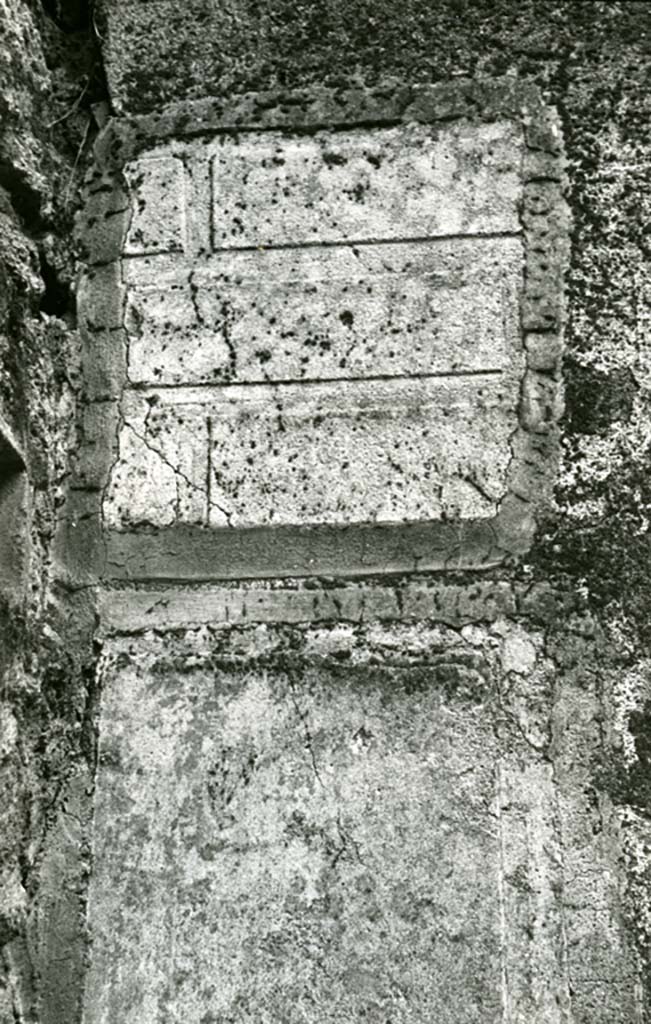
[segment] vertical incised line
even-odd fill
[[[209,211],[208,209],[209,224],[208,228],[209,232],[209,244],[211,253],[215,251],[215,202],[216,198],[215,191],[215,168],[216,158],[213,154],[210,159],[209,164]]]
[[[555,775],[555,765],[552,765],[552,780],[554,787],[554,814],[555,820],[554,824],[558,839],[559,863],[561,878],[561,889],[559,898],[559,907],[561,934],[561,945],[560,954],[567,1010],[564,1018],[569,1024],[573,1021],[572,998],[572,989],[567,928],[567,922],[565,906],[566,874],[565,866],[563,824],[559,790]]]
[[[496,800],[499,842],[498,893],[500,913],[501,947],[501,980],[502,1020],[503,1024],[510,1024],[510,1012],[508,988],[507,933],[507,918],[505,898],[505,865],[504,836],[502,810],[503,798],[503,784],[501,766],[498,762],[496,769],[495,777],[496,783]]]
[[[207,460],[206,495],[206,526],[210,525],[211,496],[212,460],[212,439],[213,435],[212,426],[212,416],[207,416],[207,441],[208,445]]]

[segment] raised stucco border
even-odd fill
[[[538,517],[550,498],[558,457],[558,420],[562,410],[560,371],[563,317],[562,276],[567,257],[569,217],[563,198],[564,159],[559,118],[534,85],[509,79],[455,82],[432,86],[408,86],[394,81],[374,89],[318,89],[289,93],[262,93],[172,106],[159,114],[111,121],[97,140],[95,165],[88,175],[86,204],[77,224],[83,263],[78,295],[84,354],[85,404],[80,422],[80,443],[72,499],[81,505],[66,519],[78,536],[83,530],[86,571],[99,578],[142,580],[201,580],[323,575],[356,576],[429,570],[484,569],[525,553],[531,545]],[[157,529],[145,527],[128,532],[101,528],[102,495],[114,460],[122,391],[125,383],[127,350],[120,260],[130,214],[130,200],[122,172],[123,164],[165,139],[279,129],[308,132],[357,126],[377,127],[408,122],[437,123],[461,118],[477,122],[509,117],[523,125],[525,144],[521,222],[525,247],[525,272],[520,304],[520,322],[527,367],[522,382],[518,426],[511,439],[512,458],[508,470],[508,488],[496,516],[488,520],[442,521],[396,525],[265,527],[242,530],[179,526]]]

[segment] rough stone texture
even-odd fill
[[[555,922],[559,900],[564,908],[566,967],[574,1023],[650,1020],[651,913],[649,851],[651,692],[649,684],[649,446],[648,287],[649,12],[647,3],[483,0],[358,0],[275,0],[268,4],[107,0],[94,12],[116,110],[143,115],[104,132],[102,170],[88,192],[101,216],[85,227],[94,266],[80,284],[83,389],[86,401],[56,552],[65,560],[67,585],[91,585],[104,557],[98,497],[115,454],[105,437],[114,438],[127,358],[122,296],[112,283],[81,303],[96,279],[115,277],[116,237],[123,242],[128,196],[114,173],[122,164],[188,130],[211,137],[231,124],[245,131],[385,122],[430,121],[432,104],[443,118],[474,118],[488,97],[508,121],[503,81],[536,83],[563,120],[574,244],[568,280],[564,469],[556,502],[525,559],[487,572],[444,578],[454,592],[451,611],[442,595],[413,594],[413,582],[368,580],[357,598],[343,579],[319,588],[287,581],[214,591],[157,580],[154,593],[122,585],[102,597],[106,627],[142,631],[151,618],[172,649],[180,625],[205,623],[152,677],[152,693],[165,693],[162,672],[241,675],[240,664],[203,663],[206,645],[215,654],[210,624],[227,617],[310,622],[312,616],[368,618],[374,604],[399,652],[411,646],[396,623],[404,605],[453,629],[450,646],[495,644],[503,659],[502,706],[518,710],[506,733],[524,730],[526,799],[510,805],[532,825],[530,835],[558,839],[563,886],[552,888],[517,840],[507,854],[521,870],[506,890],[517,902],[512,958],[515,993],[504,1019],[557,1020],[567,1004],[544,1000],[558,977],[553,943],[537,942],[536,922]],[[13,599],[3,613],[3,782],[2,989],[0,1016],[3,1020],[77,1021],[80,972],[74,938],[84,900],[84,860],[77,857],[89,811],[78,737],[92,738],[74,631],[63,628],[62,592],[43,589],[40,573],[72,416],[69,400],[57,401],[59,370],[76,364],[69,351],[66,251],[66,225],[49,214],[66,201],[70,173],[87,127],[89,104],[103,97],[73,73],[59,34],[48,28],[48,65],[43,61],[38,4],[8,0],[2,5],[0,182],[10,198],[1,235],[8,276],[2,363],[3,413],[25,456],[35,506],[29,529],[36,574],[30,570],[26,629]],[[549,200],[561,187],[557,158],[548,152],[553,123],[532,132],[522,174],[538,195],[523,217],[538,256],[526,267],[524,419],[539,427],[556,411],[562,313],[549,267]],[[316,668],[331,679],[346,661],[346,646],[329,641],[330,664],[317,666],[310,646],[310,711],[318,710]],[[120,556],[136,580],[148,575],[150,534],[145,529]],[[479,578],[482,587],[506,586],[505,626],[496,625],[494,604],[472,619]],[[159,566],[176,576],[188,551],[170,535],[158,549]],[[107,666],[107,707],[114,703],[132,640],[113,641],[124,667]],[[257,629],[253,646],[236,629],[231,637],[254,676],[262,670],[256,652],[266,633]],[[541,979],[539,992],[517,994],[523,951],[541,952],[530,977]],[[544,800],[531,799],[531,777],[544,798],[552,787],[558,812],[550,831]],[[74,1],[47,4],[69,26],[79,16]],[[341,998],[373,1000],[373,974]],[[30,946],[25,923],[41,915],[45,926]],[[147,634],[140,665],[163,643]],[[198,547],[195,568],[214,573],[214,565]],[[354,718],[350,702],[328,736]],[[550,746],[543,747],[547,731],[550,687],[553,691]],[[52,167],[50,133],[65,162]],[[282,560],[293,562],[295,548],[281,539]],[[289,666],[264,666],[276,680]],[[420,837],[409,836],[408,849],[422,851]],[[276,625],[291,649],[296,635]],[[519,486],[542,488],[535,474]],[[108,183],[113,215],[104,218]],[[543,681],[535,673],[542,660],[549,670]],[[534,435],[544,457],[547,435]],[[38,878],[47,880],[37,909]],[[336,868],[355,869],[342,855]],[[17,429],[29,410],[29,430]],[[170,693],[181,703],[182,685]]]
[[[18,442],[8,424],[0,416],[0,496],[3,512],[3,529],[0,538],[0,586],[6,593],[19,592],[27,575],[28,567],[28,535],[29,507],[25,471],[25,460]]]
[[[89,716],[93,686],[92,611],[87,595],[69,588],[64,552],[56,549],[58,518],[67,483],[69,446],[73,441],[79,356],[72,291],[71,213],[80,185],[73,165],[86,160],[87,142],[93,134],[88,104],[98,98],[87,31],[64,33],[37,3],[3,0],[0,4],[0,893],[0,1022],[69,1022],[78,1018],[82,975],[89,798],[91,790],[92,740]]]

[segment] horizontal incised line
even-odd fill
[[[453,241],[486,241],[502,239],[516,239],[522,236],[522,231],[496,231],[496,232],[444,234],[431,236],[411,236],[384,238],[345,239],[337,240],[320,240],[297,242],[271,243],[234,246],[216,247],[202,255],[208,258],[215,255],[309,249],[355,248],[356,247],[443,243]],[[157,250],[149,253],[124,253],[122,259],[129,260],[150,258],[166,255],[192,259],[192,256],[179,250]]]
[[[346,240],[331,240],[277,243],[271,243],[260,245],[214,247],[212,251],[216,254],[239,252],[272,251],[276,250],[326,248],[386,245],[414,244],[463,240],[488,240],[504,238],[517,238],[521,232],[505,231],[473,234],[451,234],[431,236],[413,236],[382,238],[366,238]]]
[[[279,386],[305,386],[323,384],[347,385],[355,383],[427,380],[450,380],[472,378],[494,378],[503,376],[504,371],[496,368],[481,370],[464,370],[452,372],[446,371],[426,373],[398,374],[381,374],[351,377],[331,377],[292,379],[276,379],[245,381],[240,380],[234,381],[189,382],[169,383],[145,382],[127,382],[128,389],[135,391],[149,391],[195,389],[211,389],[215,390],[258,387],[271,388]]]

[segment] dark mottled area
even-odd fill
[[[101,66],[88,27],[88,4],[7,0],[0,12],[0,415],[21,451],[22,463],[9,474],[4,463],[0,467],[0,501],[3,507],[2,536],[21,557],[0,558],[0,1018],[13,1023],[46,1019],[72,1021],[77,1011],[84,909],[84,853],[74,843],[66,867],[55,867],[84,807],[85,791],[94,754],[92,717],[95,655],[92,642],[94,619],[88,592],[68,577],[57,541],[79,378],[79,355],[73,287],[74,257],[70,238],[81,175],[96,131],[91,105],[105,98]],[[43,879],[58,873],[58,894],[50,900],[52,932],[47,934]],[[18,485],[24,489],[20,507],[10,503],[9,494]],[[55,959],[56,946],[67,948],[66,959]]]
[[[582,366],[569,356],[565,362],[565,372],[567,413],[566,422],[572,434],[603,434],[615,422],[627,423],[633,412],[638,387],[634,372],[628,367],[618,367],[609,373],[592,366]]]
[[[312,0],[296,3],[284,0],[263,4],[248,0],[228,0],[217,7],[208,0],[196,0],[183,8],[165,4],[168,19],[162,23],[160,5],[144,5],[128,0],[105,0],[100,5],[102,33],[107,32],[106,11],[119,15],[121,47],[131,31],[138,42],[131,55],[122,53],[119,77],[127,108],[132,112],[151,110],[173,100],[234,91],[297,87],[316,83],[336,86],[356,79],[373,85],[391,75],[413,82],[443,80],[462,75],[500,75],[514,71],[534,77],[544,86],[560,75],[572,59],[588,65],[598,63],[603,43],[644,46],[644,28],[639,22],[649,16],[647,3],[562,2],[556,3],[471,0],[445,0],[434,5],[423,0],[346,2],[342,0]]]

